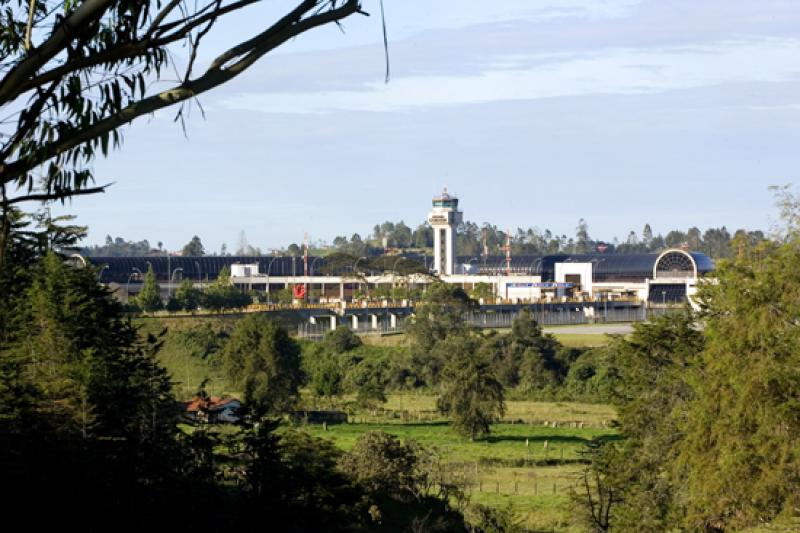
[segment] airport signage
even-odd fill
[[[428,220],[430,224],[434,225],[447,224],[451,222],[450,218],[451,213],[446,214],[431,214]]]
[[[547,282],[534,282],[532,283],[508,283],[507,286],[509,288],[540,288],[549,289],[556,288],[554,289],[563,288],[571,288],[576,285],[573,283]]]

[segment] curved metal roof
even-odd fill
[[[196,257],[174,256],[142,256],[138,257],[86,257],[87,261],[99,267],[106,265],[100,277],[100,281],[125,283],[136,268],[146,273],[149,262],[160,280],[167,280],[170,276],[168,268],[173,271],[181,269],[182,278],[215,280],[222,268],[235,264],[259,264],[259,273],[279,276],[301,276],[304,270],[302,257],[282,256],[206,256]],[[544,281],[554,281],[556,263],[585,262],[594,263],[594,281],[642,281],[651,277],[659,253],[611,254],[562,254],[541,256],[523,255],[512,256],[511,269],[513,274],[540,275]],[[501,255],[484,257],[462,256],[457,258],[457,263],[477,266],[480,274],[497,275],[506,273],[506,257]],[[703,253],[691,252],[701,276],[714,270],[714,262]],[[310,275],[319,275],[326,271],[327,259],[320,256],[309,256],[308,261]],[[432,264],[431,257],[406,255],[406,259],[415,260],[426,265]],[[391,261],[387,260],[386,271],[391,270]]]
[[[662,253],[629,253],[623,254],[609,253],[597,254],[561,254],[541,256],[512,256],[511,272],[515,274],[540,275],[544,281],[553,281],[555,276],[555,263],[594,263],[593,273],[594,281],[634,281],[652,278],[655,262]],[[504,274],[506,270],[506,258],[500,254],[483,258],[465,257],[458,257],[459,264],[479,264],[479,272],[483,274]],[[696,252],[689,253],[697,264],[698,272],[701,276],[713,271],[714,263],[707,255]]]
[[[167,280],[170,276],[168,269],[173,272],[177,269],[181,269],[182,277],[198,280],[215,280],[221,270],[234,264],[249,264],[258,263],[260,272],[267,273],[268,268],[270,275],[282,276],[303,275],[303,258],[288,256],[262,256],[258,257],[246,256],[205,256],[197,257],[175,256],[143,256],[141,257],[87,257],[86,260],[99,267],[107,265],[99,279],[104,282],[114,281],[120,283],[125,283],[136,268],[145,273],[151,263],[158,280]],[[324,258],[308,257],[309,273],[320,272],[325,263]]]

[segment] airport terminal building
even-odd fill
[[[137,291],[143,274],[151,264],[163,287],[172,290],[183,279],[190,279],[200,286],[214,281],[225,267],[230,269],[233,283],[245,290],[253,290],[269,294],[281,289],[301,285],[320,302],[329,303],[353,300],[359,287],[410,285],[423,288],[438,279],[446,283],[458,284],[468,291],[481,284],[488,285],[495,300],[512,303],[573,301],[624,300],[666,305],[687,301],[696,291],[698,282],[714,270],[713,261],[705,255],[680,249],[669,249],[659,253],[618,254],[614,253],[532,256],[491,256],[471,257],[459,256],[456,244],[457,227],[463,218],[458,199],[446,192],[434,198],[428,220],[434,232],[434,257],[419,255],[396,256],[416,261],[431,275],[417,274],[402,276],[393,272],[392,260],[387,260],[383,271],[359,269],[359,260],[336,269],[322,256],[303,257],[269,256],[256,257],[214,256],[97,257],[88,259],[101,268],[100,281],[123,287],[126,295]]]

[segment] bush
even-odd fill
[[[346,326],[340,325],[336,329],[325,334],[323,344],[328,348],[335,353],[345,353],[361,346],[362,342],[360,338],[348,328]]]

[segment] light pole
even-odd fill
[[[178,271],[183,271],[183,267],[178,267],[174,269],[170,275],[168,283],[168,298],[171,298],[171,291],[174,274]]]
[[[662,290],[662,304],[665,308],[665,302],[666,290]]]
[[[131,278],[138,273],[139,277],[142,277],[142,274],[141,270],[136,267],[132,267],[132,271],[136,271],[131,273],[128,277],[128,279],[126,285],[126,303],[128,302],[130,298],[129,291],[129,287]]]
[[[316,256],[318,257],[315,257],[311,264],[310,273],[311,276],[315,275],[315,270],[314,270],[316,262],[322,258],[321,256]]]
[[[363,259],[366,261],[367,257],[363,256],[357,259],[354,263],[353,269],[354,277],[355,275],[357,280],[358,278],[358,274],[357,267],[358,263]],[[366,285],[366,289],[367,295],[368,296],[369,291],[368,282]],[[366,278],[366,273],[365,276]]]
[[[87,265],[86,259],[81,255],[76,253],[70,255],[70,258],[75,258],[79,260],[81,262],[83,267],[86,267]]]
[[[98,283],[101,282],[103,271],[108,268],[110,267],[106,264],[104,264],[101,268],[98,274]]]
[[[396,286],[396,280],[398,273],[397,269],[397,265],[405,258],[401,256],[397,258],[394,262],[391,273],[392,277],[392,288],[394,289]],[[408,296],[408,283],[406,283],[406,296]],[[394,294],[392,294],[392,300],[394,300]]]
[[[465,290],[465,278],[467,274],[468,276],[468,272],[464,272],[462,266],[462,290]],[[471,270],[471,265],[473,261],[479,261],[479,259],[474,257],[469,259],[467,263],[468,269],[469,270]],[[473,284],[473,290],[474,288],[474,282]]]
[[[270,272],[272,264],[278,257],[279,256],[274,256],[271,260],[268,265],[268,268],[266,274],[267,279],[266,282],[266,288],[267,304],[270,304]]]
[[[202,284],[201,267],[199,261],[195,260],[194,263],[197,268],[198,274],[198,282],[200,286],[201,291],[202,289]]]
[[[405,258],[401,256],[396,260],[395,261],[392,268],[392,272],[395,273],[397,272],[397,266],[401,261],[405,259]]]

